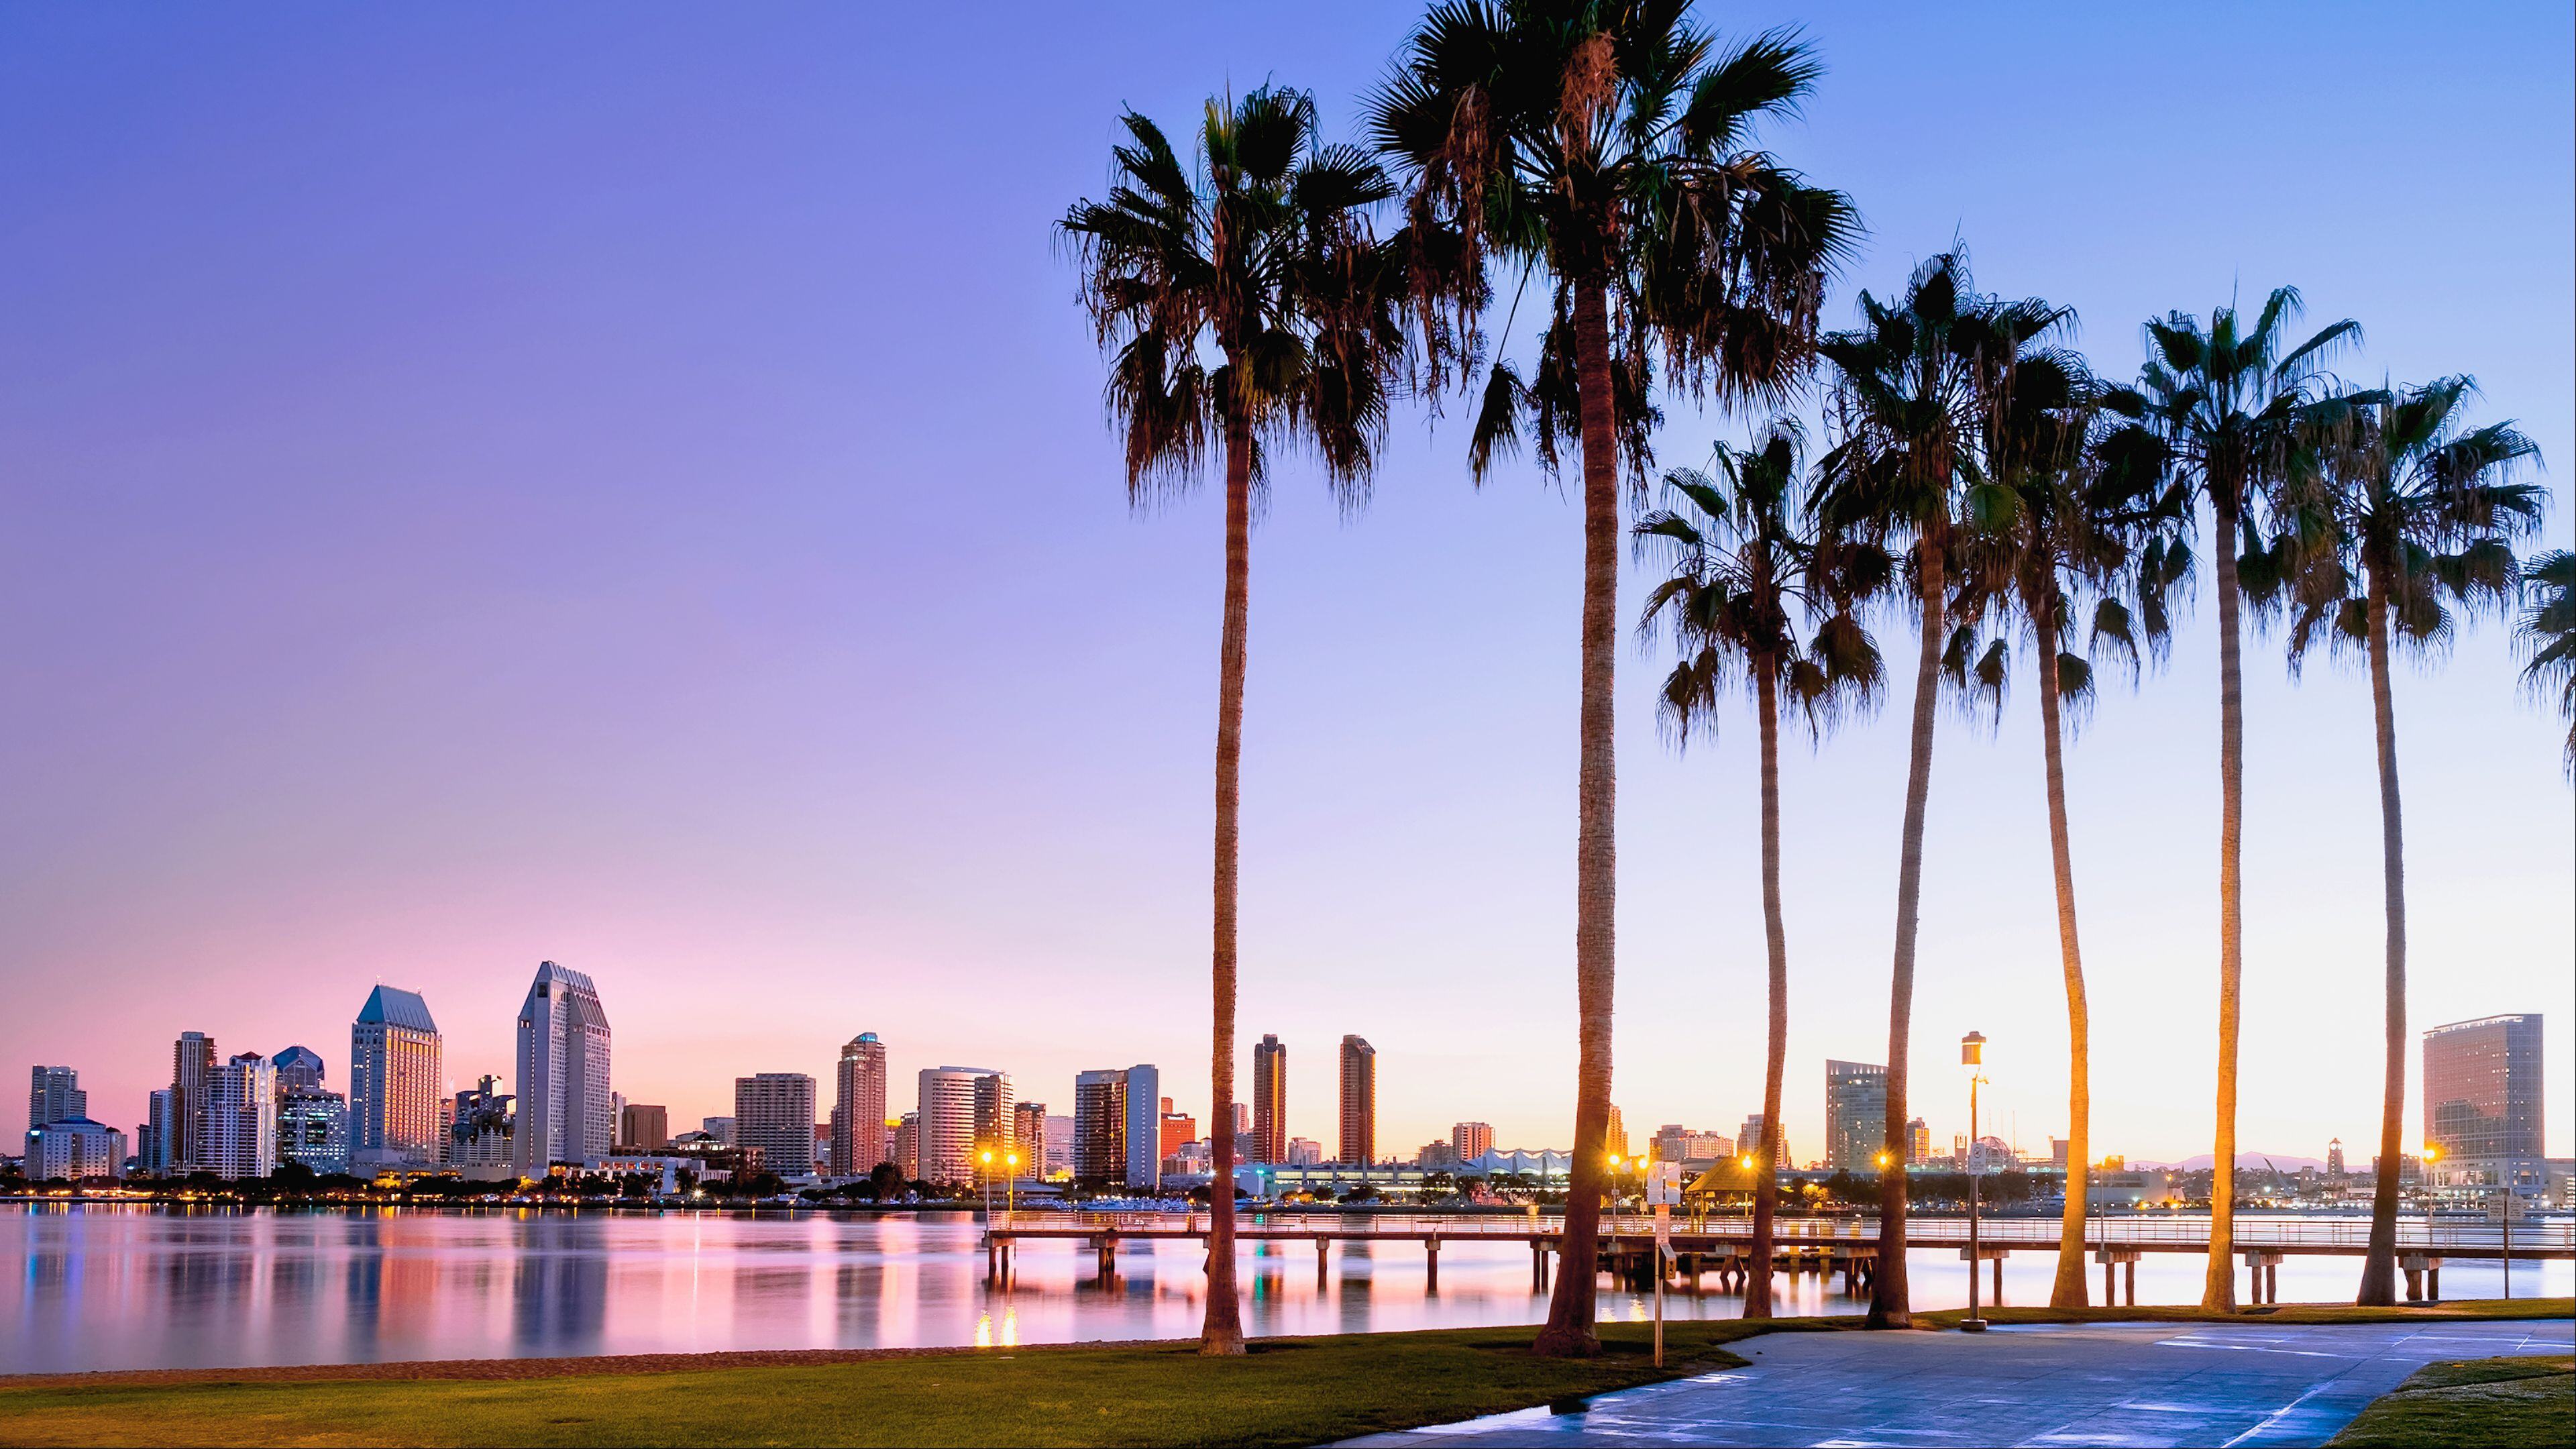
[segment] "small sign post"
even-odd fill
[[[1680,1198],[1680,1163],[1657,1162],[1650,1165],[1647,1184],[1648,1200],[1653,1212],[1655,1241],[1653,1259],[1655,1318],[1653,1363],[1658,1369],[1665,1364],[1664,1330],[1666,1265],[1671,1251],[1671,1208]]]

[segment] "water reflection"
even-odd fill
[[[858,1219],[663,1214],[388,1211],[280,1213],[101,1205],[0,1206],[0,1325],[0,1373],[440,1358],[674,1352],[764,1348],[989,1345],[1195,1336],[1204,1304],[1204,1252],[1191,1242],[1122,1243],[1108,1277],[1082,1242],[1023,1242],[1006,1280],[988,1285],[976,1224],[964,1214]],[[1537,1322],[1547,1297],[1533,1288],[1525,1245],[1444,1240],[1436,1294],[1419,1243],[1335,1244],[1321,1260],[1304,1241],[1245,1245],[1246,1331],[1274,1335]],[[2280,1268],[2283,1301],[2349,1301],[2360,1267],[2356,1258],[2291,1256]],[[2196,1302],[2202,1262],[2195,1254],[2149,1254],[2137,1275],[2141,1303]],[[1911,1262],[1917,1307],[1955,1307],[1965,1299],[1965,1268],[1951,1251],[1923,1250]],[[1774,1280],[1782,1313],[1856,1313],[1866,1301],[1813,1274]],[[2004,1265],[2004,1303],[2043,1303],[2053,1278],[2053,1252],[2016,1249]],[[2504,1284],[2497,1264],[2452,1260],[2441,1285],[2454,1298],[2495,1296]],[[1734,1317],[1742,1300],[1714,1289],[1669,1292],[1666,1312],[1675,1319]],[[2576,1269],[2560,1262],[2516,1265],[2516,1295],[2569,1294]],[[1651,1297],[1603,1287],[1604,1318],[1650,1317]]]

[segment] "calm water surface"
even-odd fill
[[[1100,1284],[1090,1250],[1075,1242],[1025,1244],[1012,1286],[986,1286],[976,1223],[964,1213],[867,1218],[618,1213],[181,1211],[148,1206],[0,1206],[0,1373],[830,1347],[995,1345],[1194,1336],[1203,1310],[1202,1251],[1181,1242],[1122,1247],[1116,1280]],[[1244,1247],[1247,1331],[1262,1335],[1534,1323],[1545,1316],[1525,1245],[1445,1242],[1437,1291],[1429,1290],[1418,1244],[1336,1245],[1320,1283],[1311,1246]],[[2360,1260],[2292,1257],[2280,1270],[2283,1301],[2350,1299]],[[1964,1266],[1952,1252],[1920,1249],[1908,1260],[1917,1307],[1956,1307],[1965,1300]],[[2140,1302],[2197,1301],[2200,1258],[2155,1253],[2139,1269]],[[1782,1313],[1856,1313],[1864,1303],[1811,1276],[1775,1284]],[[2044,1302],[2055,1264],[2052,1251],[2016,1251],[2005,1266],[2006,1303]],[[2493,1297],[2503,1285],[2499,1267],[2455,1262],[2442,1275],[2446,1297]],[[2515,1293],[2570,1293],[2571,1264],[2518,1265]],[[1668,1297],[1669,1317],[1735,1317],[1741,1299],[1715,1293]],[[1650,1318],[1651,1297],[1603,1289],[1604,1317]]]

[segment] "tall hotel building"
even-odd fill
[[[842,1176],[864,1176],[889,1157],[885,1131],[887,1075],[886,1048],[875,1032],[864,1032],[841,1047],[837,1069],[830,1152],[833,1173]]]
[[[32,1068],[27,1127],[31,1132],[49,1124],[87,1116],[86,1092],[77,1087],[77,1071],[69,1067],[36,1066]]]
[[[277,1166],[277,1094],[274,1068],[260,1054],[243,1053],[216,1068],[208,1079],[203,1116],[203,1168],[227,1179],[262,1178],[274,1173]]]
[[[517,1021],[517,1107],[513,1138],[514,1166],[522,1177],[544,1177],[554,1164],[597,1161],[613,1152],[616,1123],[611,1098],[611,1030],[595,986],[588,976],[547,961],[540,964]]]
[[[1825,1065],[1827,1169],[1867,1172],[1876,1171],[1877,1157],[1886,1144],[1886,1070],[1883,1065],[1828,1060]]]
[[[1014,1099],[1008,1074],[984,1068],[945,1066],[921,1070],[918,1079],[918,1121],[916,1127],[917,1179],[935,1184],[960,1185],[978,1181],[982,1168],[978,1152],[984,1147],[1008,1149]]]
[[[1340,1045],[1340,1133],[1338,1162],[1362,1167],[1375,1161],[1375,1054],[1372,1045],[1357,1035],[1344,1035]]]
[[[1047,1107],[1044,1102],[1020,1101],[1014,1107],[1013,1149],[1018,1155],[1017,1176],[1041,1180],[1048,1175],[1049,1142]]]
[[[1162,1113],[1158,1068],[1148,1063],[1124,1069],[1107,1069],[1078,1072],[1075,1081],[1073,1171],[1076,1178],[1150,1191],[1160,1190]]]
[[[1237,1146],[1238,1161],[1276,1165],[1286,1161],[1286,1049],[1275,1034],[1265,1034],[1253,1049],[1252,1062],[1250,1140]]]
[[[2440,1153],[2427,1171],[2436,1186],[2473,1187],[2513,1183],[2526,1189],[2545,1185],[2541,1015],[2517,1013],[2437,1026],[2423,1033],[2423,1114],[2426,1138]]]
[[[204,1111],[207,1094],[215,1068],[215,1041],[204,1033],[183,1032],[174,1045],[174,1067],[172,1083],[171,1125],[174,1133],[164,1151],[168,1171],[182,1174],[203,1168],[207,1161],[204,1144]]]
[[[788,1179],[813,1174],[816,1079],[803,1073],[763,1073],[735,1079],[736,1144],[760,1149],[766,1169]]]
[[[442,1108],[443,1047],[441,1035],[421,995],[380,985],[372,991],[351,1028],[349,1142],[351,1161],[358,1167],[435,1165],[445,1160]]]

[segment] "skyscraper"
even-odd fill
[[[277,1093],[273,1066],[257,1053],[236,1054],[209,1074],[202,1123],[205,1158],[203,1167],[228,1180],[268,1177],[277,1166]]]
[[[986,1068],[945,1066],[920,1070],[918,1078],[918,1115],[916,1127],[917,1180],[944,1185],[968,1185],[978,1180],[979,1126],[988,1126],[995,1107],[1006,1122],[1011,1104],[1007,1075]]]
[[[1884,1065],[1828,1060],[1825,1065],[1827,1169],[1857,1172],[1876,1172],[1878,1154],[1884,1149],[1886,1133],[1886,1070]]]
[[[845,1176],[864,1176],[888,1157],[883,1124],[886,1115],[887,1067],[885,1046],[874,1032],[864,1032],[842,1046],[837,1067],[831,1153],[834,1173]]]
[[[735,1116],[737,1145],[760,1148],[766,1170],[788,1178],[810,1175],[813,1171],[816,1083],[812,1076],[800,1073],[762,1073],[735,1079]]]
[[[1252,1062],[1250,1141],[1238,1146],[1237,1158],[1251,1163],[1284,1164],[1288,1134],[1286,1116],[1286,1049],[1275,1034],[1265,1034],[1254,1048]]]
[[[172,1083],[177,1134],[175,1149],[171,1154],[171,1170],[182,1174],[205,1167],[204,1112],[206,1096],[215,1068],[215,1041],[204,1033],[184,1031],[174,1045],[174,1069]]]
[[[2346,1162],[2344,1149],[2339,1137],[2330,1140],[2326,1160],[2326,1172],[2330,1177],[2339,1178],[2346,1175]]]
[[[1126,1157],[1124,1181],[1130,1188],[1151,1191],[1159,1190],[1161,1179],[1159,1072],[1152,1064],[1140,1064],[1126,1069],[1126,1118],[1124,1138]]]
[[[622,1110],[617,1135],[620,1147],[640,1152],[652,1152],[667,1146],[670,1140],[667,1106],[655,1104],[628,1103]]]
[[[1764,1114],[1754,1113],[1745,1118],[1736,1141],[1736,1151],[1739,1158],[1759,1152],[1761,1137],[1765,1124]],[[1792,1160],[1784,1130],[1776,1144],[1773,1165],[1776,1171],[1791,1168]]]
[[[974,1145],[978,1156],[978,1172],[1003,1170],[1007,1165],[1007,1155],[1012,1148],[1016,1122],[1016,1100],[1012,1081],[1006,1074],[988,1073],[975,1081]],[[982,1163],[981,1154],[988,1151],[993,1154],[989,1168]]]
[[[1375,1052],[1368,1042],[1357,1035],[1344,1035],[1339,1048],[1339,1162],[1351,1165],[1367,1165],[1375,1162]]]
[[[180,1158],[184,1134],[182,1126],[181,1092],[174,1086],[149,1093],[146,1117],[138,1132],[137,1153],[141,1170],[155,1176],[174,1175],[181,1171]]]
[[[1073,1172],[1076,1178],[1094,1184],[1122,1184],[1126,1174],[1127,1082],[1125,1071],[1106,1069],[1077,1072],[1073,1121]]]
[[[380,985],[373,989],[352,1025],[349,1100],[351,1155],[356,1166],[434,1165],[444,1160],[442,1114],[443,1040],[423,998],[416,993]]]
[[[1493,1130],[1489,1124],[1482,1122],[1460,1122],[1453,1125],[1449,1143],[1457,1161],[1463,1163],[1472,1162],[1493,1148]]]
[[[891,1159],[896,1163],[906,1182],[923,1181],[919,1157],[919,1112],[905,1112],[890,1128],[891,1146]]]
[[[300,1045],[292,1045],[270,1057],[281,1095],[303,1088],[319,1089],[324,1086],[325,1066],[323,1058],[317,1053]]]
[[[539,966],[517,1021],[517,1117],[514,1135],[514,1166],[522,1177],[544,1177],[554,1164],[597,1160],[611,1153],[616,1125],[611,1104],[611,1029],[595,986],[588,976],[547,961]]]
[[[2448,1185],[2492,1184],[2531,1175],[2543,1156],[2542,1016],[2517,1013],[2437,1026],[2423,1033],[2423,1114],[2426,1136],[2440,1154],[2428,1167],[2437,1183]]]
[[[280,1166],[296,1163],[319,1175],[347,1174],[351,1169],[350,1120],[345,1096],[317,1085],[280,1086],[277,1093],[277,1157]]]
[[[1918,1116],[1909,1121],[1907,1132],[1907,1160],[1909,1165],[1929,1165],[1932,1160],[1931,1136],[1925,1119]]]
[[[77,1086],[77,1072],[72,1068],[60,1066],[37,1066],[32,1068],[27,1130],[32,1132],[52,1123],[87,1117],[86,1093]]]
[[[1050,1146],[1046,1103],[1021,1101],[1015,1104],[1013,1142],[1019,1157],[1018,1176],[1043,1179],[1048,1174]]]

